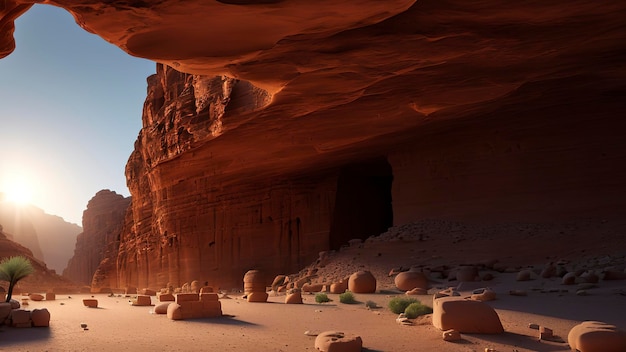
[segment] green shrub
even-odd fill
[[[349,304],[353,304],[358,302],[356,301],[353,293],[349,291],[347,291],[339,295],[339,301],[342,303]]]
[[[315,296],[315,301],[318,303],[324,303],[329,302],[332,300],[326,295],[328,294],[322,293],[317,293]]]
[[[413,303],[419,303],[419,301],[413,298],[399,297],[394,297],[389,301],[388,306],[391,311],[396,314],[404,313],[404,312],[409,305]]]
[[[410,319],[414,319],[422,315],[429,314],[433,312],[432,308],[421,303],[417,302],[415,302],[407,306],[404,312],[406,317]]]
[[[366,308],[370,309],[374,309],[379,308],[379,307],[376,302],[369,300],[365,302],[365,304]]]

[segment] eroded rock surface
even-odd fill
[[[94,274],[100,265],[102,260],[108,257],[113,257],[117,254],[117,250],[126,212],[131,200],[110,190],[101,190],[88,202],[87,208],[83,213],[83,232],[78,235],[73,256],[69,261],[66,268],[63,272],[63,276],[79,284],[86,285],[91,285]]]
[[[625,108],[626,2],[598,3],[582,1],[520,2],[410,1],[270,1],[255,5],[238,1],[162,1],[152,2],[44,1],[72,11],[80,25],[130,53],[159,62],[157,74],[149,78],[142,130],[125,170],[133,199],[120,240],[119,251],[100,272],[101,283],[154,288],[196,280],[218,287],[239,287],[242,274],[253,267],[272,274],[294,271],[317,258],[319,252],[419,219],[456,219],[487,222],[565,220],[580,217],[616,218],[626,204],[626,141],[623,137]],[[0,54],[12,51],[12,21],[32,3],[9,0],[0,5]]]

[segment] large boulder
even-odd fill
[[[428,289],[429,284],[429,280],[425,273],[418,271],[406,271],[398,273],[394,279],[394,283],[399,290],[409,291],[415,288]]]
[[[362,349],[362,340],[360,336],[334,331],[327,331],[319,334],[315,340],[315,346],[316,350],[324,352],[360,352]]]
[[[433,300],[433,309],[432,322],[435,327],[443,331],[453,329],[463,333],[476,333],[493,334],[505,332],[498,315],[495,310],[485,303],[479,301],[463,299],[459,297],[441,297]]]
[[[3,325],[5,321],[9,318],[10,314],[13,309],[10,302],[0,302],[0,325]]]
[[[16,327],[31,327],[32,325],[30,311],[21,309],[14,309],[16,310],[12,310],[11,314],[10,314],[11,326]]]
[[[45,308],[41,309],[35,309],[30,313],[31,317],[32,325],[34,327],[48,327],[49,325],[50,319],[50,315],[49,311]]]
[[[626,332],[618,329],[616,326],[597,321],[585,321],[573,327],[568,334],[568,342],[572,351],[589,352],[622,352],[626,351]]]
[[[355,273],[354,273],[349,277],[348,284],[348,288],[351,292],[358,293],[375,293],[376,291],[377,283],[375,278],[371,272],[367,271],[360,271]]]

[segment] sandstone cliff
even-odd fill
[[[150,78],[142,129],[125,171],[133,198],[120,240],[119,253],[100,274],[102,285],[152,287],[198,280],[226,288],[241,285],[241,274],[253,267],[273,273],[290,272],[316,258],[319,251],[338,246],[353,237],[365,237],[388,227],[427,218],[491,222],[521,221],[534,222],[587,217],[623,217],[626,204],[626,141],[623,137],[625,107],[626,3],[574,1],[527,2],[405,1],[293,1],[285,2],[207,1],[112,2],[47,0],[72,12],[82,27],[99,35],[133,55],[149,58],[178,70],[159,65],[157,75]],[[12,50],[11,21],[29,6],[28,0],[6,2],[0,53]]]
[[[130,199],[109,190],[101,190],[87,203],[87,208],[83,213],[83,232],[78,235],[75,244],[74,256],[68,262],[66,268],[63,272],[63,276],[78,284],[91,285],[94,274],[103,259],[107,256],[115,256],[117,249],[126,211],[130,203]]]

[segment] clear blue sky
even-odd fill
[[[12,54],[0,61],[0,192],[8,193],[20,186],[15,183],[22,182],[31,194],[30,203],[41,208],[47,213],[61,216],[67,221],[82,225],[82,213],[90,199],[101,189],[109,189],[125,196],[129,195],[125,180],[124,169],[141,126],[141,117],[143,102],[146,96],[146,78],[155,72],[155,63],[133,57],[99,37],[85,31],[78,26],[71,15],[64,10],[46,5],[35,5],[16,21],[16,49]]]

